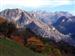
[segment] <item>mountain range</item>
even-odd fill
[[[43,38],[47,38],[56,41],[54,42],[58,42],[62,41],[66,42],[71,45],[75,46],[75,42],[71,37],[71,36],[68,35],[70,34],[65,34],[61,32],[62,30],[60,32],[59,28],[61,28],[57,26],[62,24],[59,23],[63,20],[59,19],[63,16],[66,17],[71,17],[72,15],[73,14],[69,14],[65,12],[53,14],[49,13],[45,13],[47,14],[43,13],[35,12],[36,13],[32,12],[27,12],[23,10],[19,9],[7,9],[5,10],[4,10],[0,12],[0,16],[3,17],[10,22],[14,22],[16,24],[17,28],[25,28],[25,27],[30,29],[32,31],[37,35],[39,35],[43,37]],[[57,21],[62,20],[59,22]],[[49,19],[52,18],[54,19]],[[68,24],[67,21],[66,23]]]

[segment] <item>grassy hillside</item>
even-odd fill
[[[38,53],[36,53],[25,47],[21,46],[14,42],[10,40],[2,39],[0,39],[0,56],[46,56]]]

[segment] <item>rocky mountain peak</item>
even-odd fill
[[[62,41],[60,40],[64,40],[66,42],[65,38],[66,39],[70,39],[68,35],[65,35],[61,33],[56,29],[54,29],[56,28],[51,25],[48,26],[48,25],[41,20],[37,18],[35,14],[26,12],[26,11],[21,10],[17,9],[7,9],[5,10],[1,12],[0,11],[0,16],[4,17],[9,21],[10,21],[14,20],[16,24],[17,24],[21,27],[23,28],[26,27],[30,28],[36,35],[39,35],[43,37],[44,38],[48,38],[56,41],[57,42]]]

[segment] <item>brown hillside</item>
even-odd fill
[[[4,23],[5,22],[6,22],[5,18],[0,16],[0,24]]]

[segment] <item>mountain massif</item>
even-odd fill
[[[8,20],[8,21],[12,21],[16,23],[18,27],[22,28],[26,26],[27,27],[30,28],[36,35],[39,35],[45,38],[49,38],[49,39],[55,40],[57,43],[58,41],[62,40],[66,42],[66,40],[70,40],[71,38],[70,39],[68,35],[65,35],[59,32],[57,29],[55,29],[56,28],[51,25],[48,26],[46,23],[43,22],[42,20],[38,19],[35,15],[35,14],[32,13],[29,13],[21,10],[19,9],[8,9],[1,12],[0,12],[0,16],[5,17],[7,21]],[[65,39],[67,39],[65,40]]]
[[[58,56],[61,56],[62,53],[62,56],[74,56],[75,54],[74,55],[75,51],[74,53],[75,47],[74,49],[75,45],[75,41],[74,38],[75,32],[74,27],[75,29],[74,23],[75,25],[75,16],[71,15],[73,14],[69,14],[66,12],[55,13],[39,12],[27,12],[23,10],[19,9],[7,9],[0,12],[0,39],[4,39],[11,40],[9,39],[13,40],[18,43],[22,46],[26,45],[28,47],[34,50],[35,51],[42,52],[46,51],[45,52],[48,51],[47,54],[48,53],[48,56],[49,54],[48,52],[49,52],[52,50],[51,54],[50,55],[50,56],[54,55],[53,56],[57,55],[56,56],[60,55]],[[48,50],[47,49],[48,47]],[[58,52],[58,55],[57,54]]]

